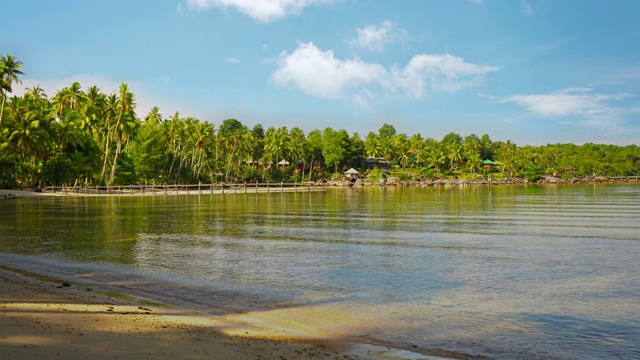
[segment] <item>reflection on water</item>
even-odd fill
[[[318,333],[369,340],[425,352],[440,349],[496,358],[560,358],[565,359],[640,358],[640,186],[589,186],[462,188],[441,190],[407,188],[339,189],[308,193],[204,195],[200,196],[24,199],[0,202],[0,252],[31,256],[2,255],[0,260],[39,270],[70,274],[115,285],[149,296],[219,312],[237,311],[295,322]]]

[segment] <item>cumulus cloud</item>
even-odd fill
[[[381,90],[386,94],[407,96],[418,99],[431,93],[454,92],[470,87],[478,83],[486,73],[497,71],[499,67],[478,65],[464,61],[464,59],[447,54],[436,55],[422,54],[414,56],[405,67],[394,66],[387,68],[377,63],[366,62],[360,59],[337,59],[331,50],[323,51],[311,43],[298,43],[298,48],[292,53],[282,52],[277,61],[278,69],[272,73],[271,80],[275,86],[295,88],[311,96],[334,99],[350,98],[355,102],[360,104],[373,97],[377,90]]]
[[[398,88],[415,98],[421,98],[428,92],[454,92],[471,87],[478,83],[484,74],[491,72],[498,71],[500,67],[478,65],[464,61],[464,59],[448,54],[433,55],[423,54],[419,54],[414,56],[404,68],[392,67],[392,83]]]
[[[310,95],[325,98],[342,98],[348,90],[378,83],[388,75],[385,68],[378,64],[365,62],[359,59],[347,60],[336,59],[332,50],[322,51],[311,43],[299,43],[298,48],[291,54],[283,52],[277,60],[278,68],[272,75],[272,81],[277,86],[285,86],[297,88]]]
[[[208,10],[212,8],[220,8],[226,10],[231,8],[252,18],[261,22],[267,23],[286,16],[290,14],[296,14],[302,11],[306,7],[316,4],[329,3],[335,0],[187,0],[187,3],[190,8],[200,10]]]
[[[348,41],[351,46],[362,48],[371,51],[383,51],[384,46],[392,42],[397,36],[394,32],[394,24],[388,20],[379,25],[368,25],[363,28],[356,29],[357,35],[355,38],[350,38]]]
[[[562,89],[549,94],[523,95],[516,95],[504,98],[500,102],[511,102],[523,107],[532,113],[543,116],[577,116],[594,115],[612,110],[607,104],[610,100],[620,100],[631,96],[626,93],[611,95],[593,93],[592,89],[587,87],[573,87],[575,88]]]
[[[575,87],[560,90],[547,94],[523,95],[516,95],[503,98],[494,98],[500,102],[507,103],[514,103],[526,109],[530,115],[549,118],[553,118],[593,127],[606,128],[610,131],[613,126],[621,126],[628,120],[630,115],[640,113],[640,107],[616,103],[633,96],[628,93],[604,94],[595,92],[590,87]]]
[[[230,58],[228,58],[227,61],[229,63],[237,64],[240,63],[240,60],[236,58],[232,57]]]

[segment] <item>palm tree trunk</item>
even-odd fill
[[[3,97],[2,104],[0,110],[0,128],[1,130],[2,119],[4,111],[4,109],[6,98],[6,92],[2,92]]]
[[[118,157],[121,150],[121,139],[118,139],[117,144],[116,152],[114,157],[114,161],[112,167],[110,176],[109,185],[112,185],[115,177],[115,172],[116,170]]]
[[[109,154],[110,144],[109,137],[110,139],[110,133],[108,130],[107,135],[105,147],[105,153],[102,171],[101,174],[101,181],[104,181],[106,173],[106,168]]]

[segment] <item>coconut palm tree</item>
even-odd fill
[[[103,181],[105,180],[107,164],[109,159],[109,155],[111,146],[111,141],[112,127],[114,126],[113,122],[117,115],[118,98],[116,94],[112,94],[108,96],[105,102],[105,105],[103,113],[104,120],[102,124],[101,131],[101,136],[104,140],[103,163],[100,179]]]
[[[409,161],[410,149],[410,145],[406,135],[402,133],[403,134],[396,134],[392,139],[392,146],[396,155],[397,162],[399,162],[403,169],[407,167]]]
[[[123,142],[128,142],[133,136],[138,125],[135,116],[135,99],[133,93],[130,92],[126,83],[122,83],[120,87],[117,105],[117,109],[118,115],[117,120],[113,129],[113,135],[116,141],[116,151],[114,155],[109,182],[108,184],[112,185],[114,181],[118,158],[122,150],[122,146]]]
[[[56,104],[56,114],[60,117],[65,110],[69,109],[74,110],[79,107],[81,102],[85,96],[84,92],[81,91],[81,86],[78,82],[74,82],[68,87],[61,89],[53,98]]]
[[[21,156],[23,167],[27,169],[23,173],[24,176],[31,175],[31,183],[35,183],[36,166],[41,157],[49,151],[53,132],[51,125],[53,118],[52,107],[36,108],[29,108],[28,102],[21,97],[13,97],[10,102],[8,108],[8,117],[10,121],[10,125],[8,139],[5,146],[14,149]]]
[[[365,139],[365,148],[367,156],[375,158],[381,157],[383,152],[382,145],[379,135],[373,132],[369,132]]]
[[[18,77],[18,75],[25,75],[20,69],[22,65],[22,61],[18,61],[11,55],[5,56],[0,56],[0,92],[2,95],[2,104],[0,108],[0,128],[1,128],[5,104],[7,99],[7,93],[12,92],[12,85],[14,82],[21,83],[21,81]]]
[[[159,112],[159,108],[155,105],[151,110],[146,116],[145,119],[145,123],[153,125],[158,125],[162,123],[162,116]]]

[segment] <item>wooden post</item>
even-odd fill
[[[166,184],[163,184],[163,187],[164,195],[168,195],[167,194]]]
[[[245,180],[244,185],[244,193],[247,194],[247,184]]]
[[[221,186],[221,191],[224,196],[224,183],[222,183]]]
[[[267,194],[269,194],[269,181],[267,181]]]
[[[211,183],[210,186],[210,194],[213,195],[213,183]]]
[[[283,187],[283,181],[281,181],[281,193],[283,193],[284,192]]]
[[[201,183],[199,181],[198,186],[198,191],[199,195],[202,195],[201,187]]]

